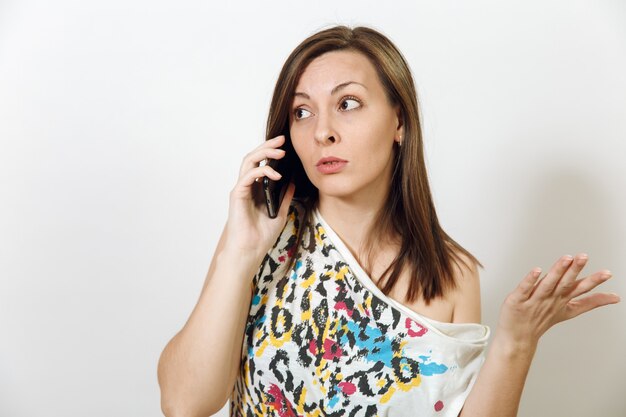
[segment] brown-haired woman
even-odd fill
[[[158,370],[163,412],[168,416],[205,416],[215,413],[231,398],[231,415],[332,416],[420,415],[427,416],[515,416],[527,373],[540,336],[553,325],[600,306],[618,302],[618,296],[601,292],[581,297],[611,276],[604,270],[582,279],[576,279],[587,260],[586,254],[561,257],[541,280],[539,268],[533,269],[503,303],[500,318],[488,355],[484,353],[490,329],[480,324],[479,262],[443,231],[438,222],[427,180],[415,86],[406,60],[388,38],[371,28],[338,26],[318,32],[302,42],[289,56],[278,78],[270,109],[265,142],[244,157],[238,181],[230,195],[229,215],[198,302],[187,323],[163,350]],[[289,152],[297,154],[293,175],[276,218],[270,218],[258,197],[261,176],[276,180],[282,176],[262,161],[283,158]]]

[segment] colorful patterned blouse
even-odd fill
[[[290,208],[288,220],[276,244],[265,258],[253,282],[253,296],[244,336],[240,372],[231,397],[230,416],[343,416],[347,417],[376,416],[457,416],[482,364],[490,328],[479,324],[455,324],[439,322],[423,317],[382,293],[362,269],[345,245],[322,218],[318,210],[314,210],[311,223],[302,219],[303,207],[295,201]],[[299,226],[306,227],[300,248],[294,247]],[[285,270],[290,256],[296,256],[296,262],[292,270]]]

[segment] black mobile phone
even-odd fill
[[[268,214],[270,218],[275,218],[278,212],[288,185],[293,176],[295,165],[295,160],[296,156],[290,141],[287,136],[285,143],[281,148],[285,150],[285,155],[280,159],[268,159],[267,164],[283,176],[277,181],[263,176],[263,192]]]

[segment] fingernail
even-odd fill
[[[573,258],[571,255],[566,255],[563,260],[562,263],[563,266],[567,266],[572,262]]]
[[[618,294],[611,292],[612,293],[608,293],[617,297],[617,300],[618,302],[621,301],[621,298]]]
[[[601,278],[606,279],[610,278],[611,276],[612,278],[612,273],[609,271],[604,272],[601,276]]]

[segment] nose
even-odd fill
[[[334,129],[331,122],[331,117],[323,112],[320,112],[317,116],[316,124],[314,133],[314,137],[317,143],[321,145],[326,145],[338,142],[339,138],[338,134]]]

